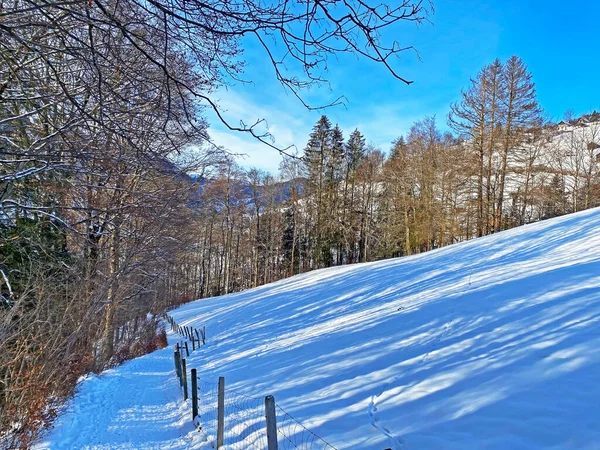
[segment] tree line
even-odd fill
[[[156,321],[146,316],[160,312],[165,305],[163,267],[173,264],[178,248],[188,245],[176,227],[192,216],[185,203],[191,189],[182,172],[174,170],[167,156],[203,138],[207,126],[196,113],[184,114],[193,107],[191,90],[184,91],[151,61],[159,58],[173,75],[198,88],[205,81],[187,69],[180,52],[160,50],[142,36],[152,34],[159,41],[167,38],[165,30],[156,27],[148,13],[139,8],[81,2],[54,5],[16,0],[0,7],[0,294],[0,441],[6,438],[9,446],[27,446],[41,425],[51,418],[57,406],[48,401],[68,396],[81,374],[113,365],[126,358],[156,348]],[[200,169],[214,158],[213,152],[205,151],[197,162]]]
[[[514,56],[503,62],[497,60],[484,67],[462,92],[460,100],[451,106],[447,121],[451,131],[443,132],[435,117],[426,117],[414,123],[407,134],[396,139],[387,153],[371,145],[358,129],[347,134],[323,115],[315,124],[302,154],[284,158],[277,175],[254,169],[241,169],[232,158],[224,162],[213,178],[203,180],[199,203],[198,223],[194,225],[200,238],[187,260],[189,277],[186,299],[219,295],[256,286],[313,269],[414,254],[500,231],[516,226],[596,206],[600,203],[599,179],[600,115],[596,113],[554,124],[545,119],[537,99],[532,75],[519,57]]]

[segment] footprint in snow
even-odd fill
[[[371,418],[371,424],[389,439],[389,441],[392,445],[392,447],[384,450],[406,450],[404,440],[394,435],[387,427],[380,423],[380,416],[376,404],[377,398],[384,392],[383,390],[380,394],[372,396],[370,401],[368,414]]]

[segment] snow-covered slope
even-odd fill
[[[207,345],[188,359],[188,367],[196,367],[202,379],[216,381],[218,376],[225,376],[229,387],[254,397],[272,393],[282,407],[338,449],[403,449],[416,450],[449,449],[600,449],[600,233],[600,210],[596,209],[527,226],[412,257],[315,271],[245,292],[189,303],[171,313],[181,325],[207,326]]]
[[[188,304],[172,313],[180,324],[206,325],[209,344],[205,349],[206,358],[196,360],[199,371],[214,379],[221,374],[239,390],[251,394],[273,394],[284,408],[338,448],[359,449],[399,448],[403,440],[407,449],[439,449],[600,448],[600,330],[600,210],[596,209],[531,225],[413,257],[315,271],[246,292]]]

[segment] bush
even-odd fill
[[[166,331],[163,329],[158,332],[158,333],[156,337],[156,345],[158,349],[166,348],[168,345],[167,335]]]

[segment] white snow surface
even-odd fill
[[[214,382],[224,375],[228,387],[253,397],[272,394],[280,406],[337,449],[418,450],[443,449],[600,449],[600,208],[533,224],[415,256],[314,271],[244,292],[189,303],[170,313],[180,325],[206,326],[207,344],[188,358],[188,368],[196,367],[200,378]],[[132,361],[101,376],[83,380],[78,394],[39,448],[139,449],[154,448],[209,448],[193,429],[174,377],[171,347]]]
[[[121,366],[106,371],[100,376],[91,375],[80,379],[76,396],[68,402],[62,414],[58,417],[54,427],[34,448],[38,450],[47,449],[107,449],[162,449],[181,450],[193,448],[205,448],[200,445],[205,439],[196,431],[191,419],[188,405],[183,403],[178,381],[174,372],[173,348],[166,348],[127,362]]]

